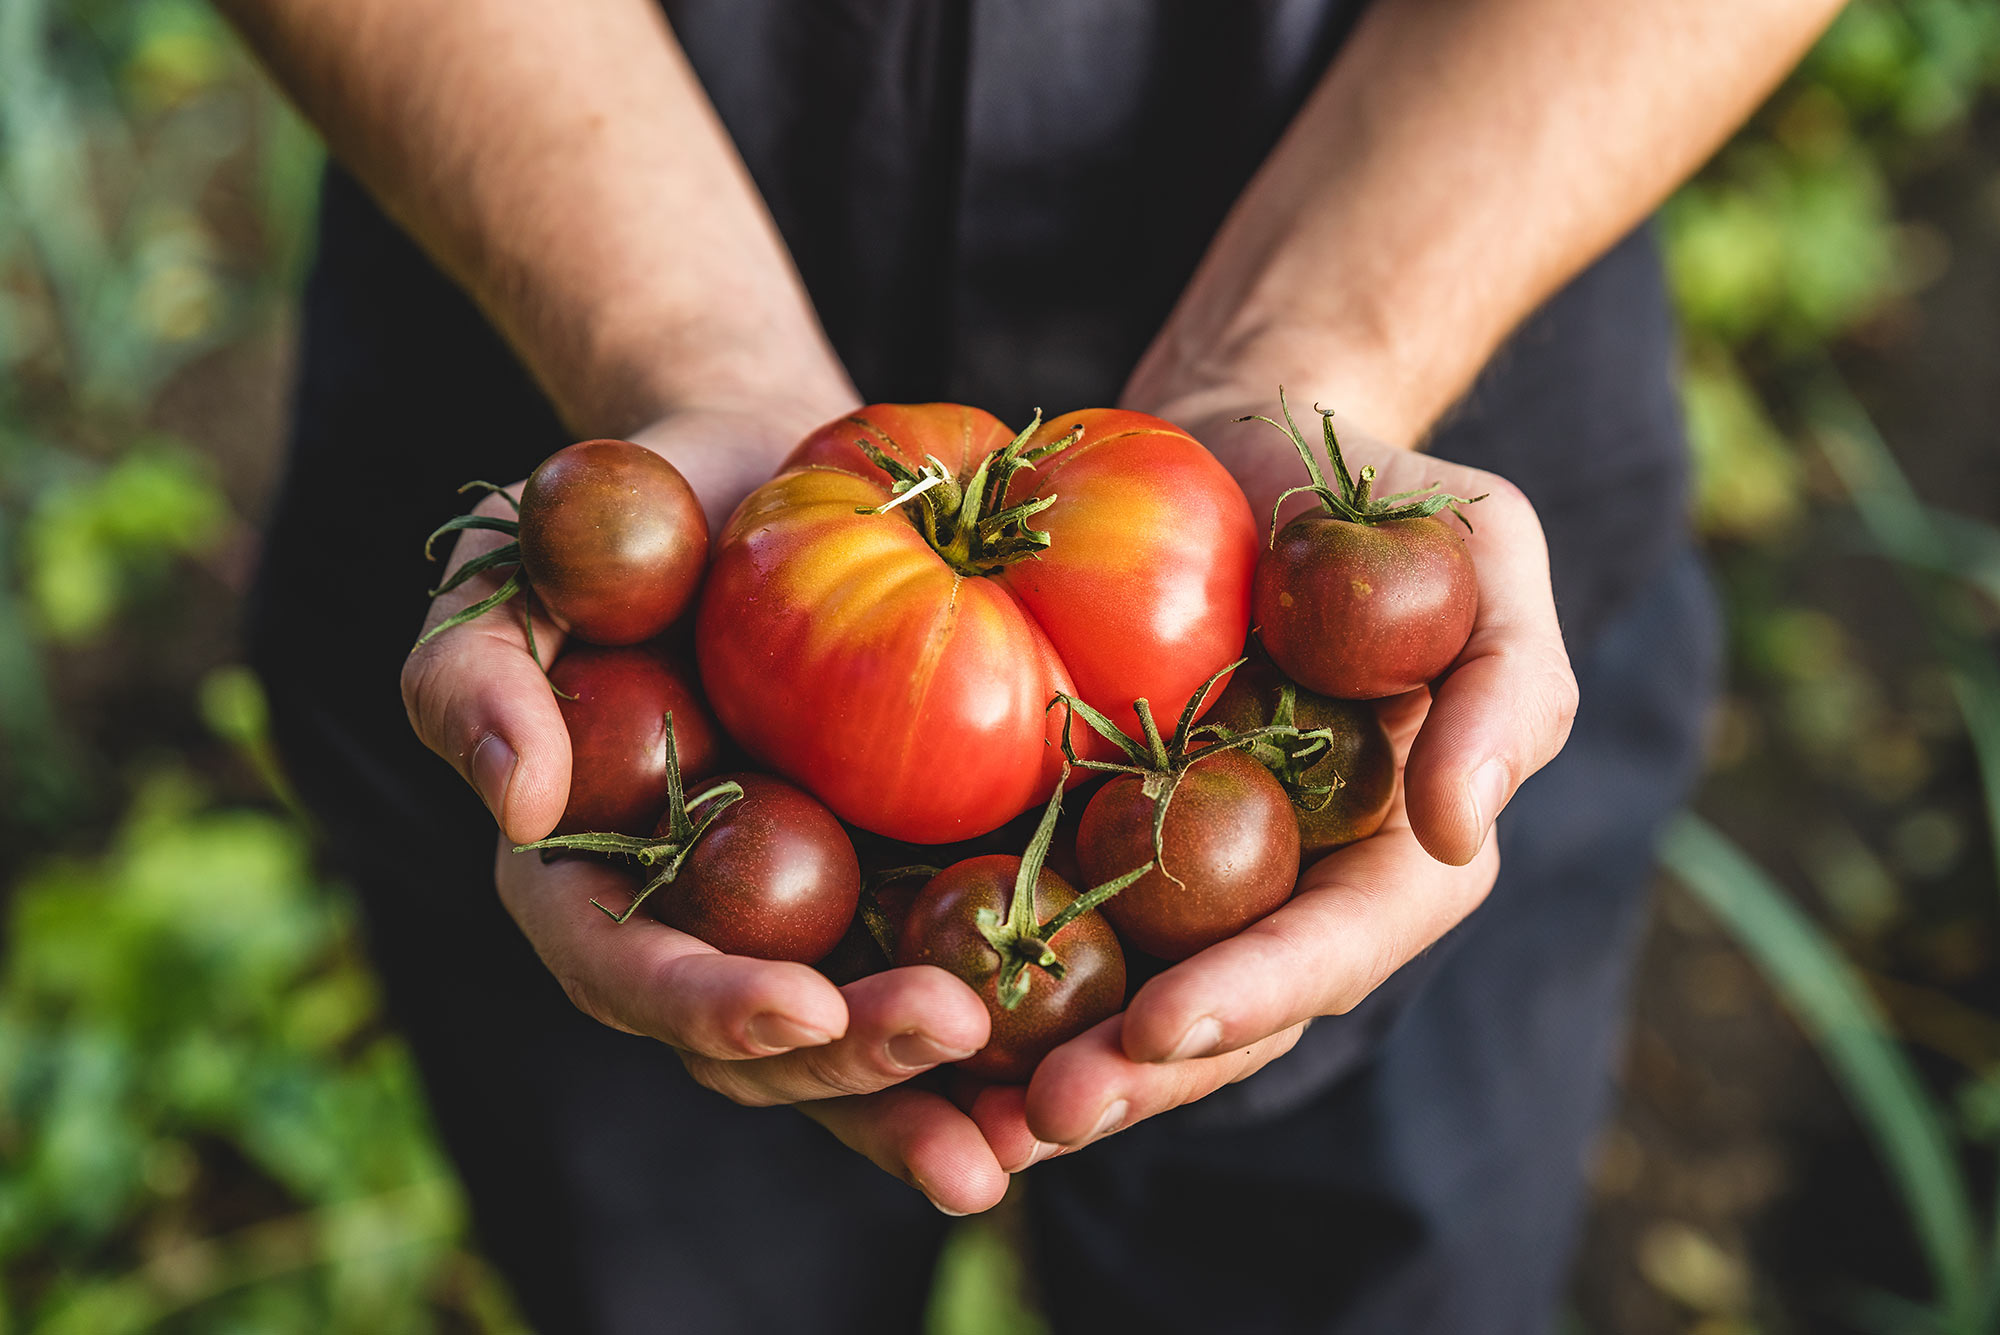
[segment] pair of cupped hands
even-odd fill
[[[1466,539],[1479,576],[1478,617],[1463,655],[1433,687],[1379,703],[1398,755],[1397,799],[1381,831],[1306,868],[1293,898],[1269,918],[1146,981],[1125,1010],[1049,1054],[1026,1087],[987,1085],[963,1077],[911,1084],[912,1077],[974,1053],[988,1039],[988,1011],[970,986],[936,967],[895,968],[839,987],[808,966],[731,956],[640,914],[619,926],[589,902],[621,903],[632,883],[620,870],[579,858],[546,863],[510,848],[548,835],[565,807],[570,774],[568,734],[517,612],[483,617],[428,642],[407,661],[402,690],[415,731],[475,787],[501,827],[495,875],[502,902],[576,1006],[604,1024],[668,1044],[698,1082],[746,1106],[791,1104],[951,1215],[986,1210],[1003,1198],[1011,1175],[1240,1081],[1288,1052],[1313,1018],[1344,1013],[1481,904],[1499,871],[1492,823],[1520,785],[1563,746],[1577,697],[1552,602],[1544,537],[1530,503],[1503,478],[1389,445],[1343,419],[1342,443],[1352,465],[1376,464],[1378,495],[1436,483],[1457,496],[1480,496]],[[662,419],[632,437],[675,463],[703,500],[713,532],[817,420],[694,407]],[[1129,402],[1184,426],[1232,469],[1263,525],[1279,492],[1304,480],[1294,448],[1268,425],[1235,419],[1271,410],[1274,386],[1212,388],[1168,402]],[[482,576],[435,600],[429,626],[492,591]],[[454,567],[500,541],[494,533],[465,532],[450,560]],[[538,617],[535,640],[546,663],[561,646],[560,629]]]

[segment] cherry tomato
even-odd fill
[[[572,641],[548,672],[571,741],[572,761],[569,800],[555,834],[602,830],[637,836],[651,830],[669,799],[668,752],[665,719],[671,713],[683,781],[693,785],[714,774],[721,763],[723,738],[700,697],[693,668],[674,653],[656,644],[604,648]]]
[[[620,440],[589,440],[566,447],[545,460],[530,477],[521,497],[519,523],[520,565],[530,585],[554,619],[577,637],[601,645],[633,644],[657,636],[686,610],[697,593],[710,539],[705,515],[691,488],[673,465],[640,445]]]
[[[1333,739],[1328,749],[1297,765],[1274,750],[1252,747],[1249,753],[1268,766],[1291,795],[1301,837],[1301,865],[1308,865],[1329,851],[1372,835],[1380,828],[1393,801],[1396,774],[1393,747],[1373,704],[1333,699],[1293,685],[1293,714],[1284,720],[1303,730],[1327,729]],[[1276,722],[1285,679],[1260,651],[1234,675],[1208,716],[1208,721],[1241,733]]]
[[[978,913],[985,908],[1007,919],[1023,858],[991,854],[952,865],[928,883],[912,905],[899,937],[895,962],[900,966],[927,964],[945,968],[970,984],[989,1008],[993,1024],[987,1047],[957,1066],[973,1075],[996,1082],[1024,1083],[1047,1052],[1121,1010],[1125,996],[1125,959],[1117,939],[1099,911],[1087,911],[1052,935],[1047,944],[1060,956],[1065,975],[1059,980],[1034,965],[1025,970],[1026,996],[1011,1010],[999,998],[1002,958],[979,928]],[[1075,891],[1056,874],[1043,868],[1034,882],[1032,919],[1047,922],[1077,898]]]
[[[933,866],[892,869],[893,875],[872,875],[864,869],[860,909],[836,948],[819,963],[820,970],[839,985],[886,970],[893,963],[896,941],[911,904],[928,880],[941,869]]]
[[[1476,571],[1459,529],[1470,529],[1460,509],[1482,498],[1454,497],[1431,488],[1385,497],[1374,497],[1375,468],[1369,465],[1352,475],[1340,450],[1330,410],[1320,409],[1328,468],[1323,471],[1286,407],[1284,424],[1263,418],[1291,439],[1312,481],[1298,490],[1315,494],[1321,505],[1286,524],[1257,562],[1253,600],[1255,623],[1264,648],[1288,677],[1322,695],[1351,700],[1380,698],[1423,687],[1453,664],[1469,638],[1479,605]]]
[[[1437,517],[1416,517],[1374,524],[1356,524],[1322,514],[1306,514],[1288,523],[1257,565],[1254,601],[1257,630],[1268,651],[1290,676],[1319,694],[1348,699],[1375,699],[1422,687],[1448,669],[1466,645],[1477,610],[1477,577],[1463,538]]]
[[[765,774],[737,773],[717,781],[740,784],[743,797],[723,808],[694,842],[673,880],[650,894],[643,907],[658,920],[701,939],[724,953],[814,964],[831,952],[856,916],[861,876],[852,844],[830,811],[806,792]],[[691,801],[688,814],[698,827],[710,803]],[[663,818],[655,834],[671,835],[670,821]]]
[[[1163,959],[1180,960],[1231,936],[1284,904],[1293,892],[1299,867],[1300,837],[1290,798],[1263,765],[1239,751],[1195,752],[1173,789],[1160,839],[1161,863],[1100,908],[1127,945]],[[1087,804],[1076,842],[1085,881],[1096,883],[1154,858],[1156,798],[1140,775],[1120,774],[1111,778]]]
[[[723,726],[764,763],[809,788],[852,825],[928,845],[969,838],[999,826],[1050,792],[1060,764],[1049,700],[1070,692],[1125,716],[1134,698],[1179,699],[1238,652],[1248,622],[1256,530],[1237,483],[1195,439],[1160,419],[1112,409],[1072,413],[1016,437],[988,413],[956,405],[874,405],[812,433],[792,455],[784,472],[748,497],[725,528],[697,617],[701,677]]]

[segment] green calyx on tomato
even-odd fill
[[[671,712],[664,718],[668,804],[661,820],[664,832],[644,839],[605,831],[554,836],[513,848],[515,853],[563,849],[629,857],[645,868],[660,868],[641,887],[623,912],[614,911],[593,898],[592,905],[621,924],[628,920],[655,891],[673,882],[703,834],[732,805],[744,799],[744,788],[731,779],[707,787],[690,802],[684,795]],[[699,819],[690,817],[690,807],[702,808]]]
[[[1330,783],[1311,781],[1308,776],[1319,765],[1331,743],[1331,729],[1300,731],[1296,726],[1297,686],[1287,681],[1281,687],[1268,726],[1240,735],[1220,724],[1212,725],[1224,741],[1240,737],[1247,754],[1271,772],[1296,807],[1311,814],[1324,810],[1338,791],[1346,786],[1346,779],[1338,773],[1329,774]],[[1302,747],[1299,742],[1326,734],[1326,745],[1316,740]]]
[[[1051,942],[1065,928],[1150,872],[1155,864],[1150,862],[1081,894],[1042,924],[1035,921],[1035,890],[1054,838],[1069,770],[1065,767],[1036,831],[1019,864],[1006,918],[989,907],[978,910],[976,922],[982,936],[1001,959],[995,992],[1002,1006],[1012,1012],[1029,995],[1029,966],[1040,968],[1058,981],[1065,977],[1066,967]]]
[[[507,570],[507,578],[493,593],[444,621],[417,641],[419,645],[526,592],[559,627],[587,642],[609,646],[637,644],[655,637],[681,616],[695,597],[706,565],[709,532],[702,506],[682,474],[663,457],[630,440],[592,439],[565,446],[542,461],[525,482],[519,500],[492,482],[472,481],[459,490],[492,492],[513,508],[514,517],[472,514],[457,517],[435,530],[424,547],[428,559],[439,536],[463,530],[491,530],[513,539],[464,563],[432,596],[452,590],[477,574]],[[532,616],[527,623],[528,648],[534,651]]]
[[[777,476],[748,495],[721,530],[696,621],[696,651],[707,699],[728,734],[762,766],[807,789],[849,825],[901,842],[934,847],[982,835],[1047,802],[1060,762],[1057,719],[1045,707],[1061,691],[1091,701],[1137,732],[1126,712],[1133,697],[1180,700],[1245,643],[1258,550],[1256,521],[1238,483],[1200,442],[1170,422],[1122,409],[1086,409],[1043,423],[1027,442],[986,411],[957,404],[872,404],[814,430],[788,458]],[[1001,555],[1025,556],[988,574],[969,574],[940,551],[963,545],[963,563],[983,570]],[[1082,435],[1059,452],[1037,455],[1079,427]],[[874,463],[856,437],[902,467]],[[952,782],[937,781],[947,746]],[[902,514],[876,512],[903,497]]]
[[[470,514],[457,516],[435,529],[424,542],[424,557],[435,561],[434,544],[446,534],[466,530],[486,530],[504,533],[510,541],[459,566],[448,579],[428,592],[434,598],[459,587],[471,578],[491,570],[506,569],[509,575],[495,592],[465,608],[423,634],[412,648],[419,647],[442,633],[477,618],[530,589],[521,571],[519,502],[499,484],[477,479],[458,487],[460,494],[477,490],[498,496],[512,508],[516,518]],[[530,652],[540,661],[534,645],[533,615],[525,618]]]
[[[1188,699],[1171,737],[1162,737],[1147,699],[1132,701],[1143,731],[1143,740],[1132,738],[1101,712],[1073,696],[1058,695],[1048,707],[1065,706],[1068,711],[1061,738],[1068,764],[1102,772],[1135,776],[1140,781],[1144,796],[1153,802],[1152,830],[1155,859],[1164,875],[1178,886],[1183,882],[1166,863],[1164,830],[1172,798],[1191,766],[1227,752],[1262,746],[1292,764],[1309,767],[1334,744],[1330,729],[1299,730],[1288,715],[1267,725],[1237,733],[1218,724],[1195,725],[1210,693],[1224,677],[1248,661],[1240,658],[1217,671]],[[1074,748],[1069,721],[1080,717],[1092,730],[1123,752],[1127,763],[1079,758]]]
[[[1286,435],[1295,447],[1312,481],[1281,493],[1274,504],[1267,546],[1275,544],[1278,527],[1278,512],[1291,496],[1303,493],[1315,494],[1330,517],[1357,524],[1374,525],[1415,518],[1430,518],[1447,509],[1471,532],[1472,526],[1459,507],[1483,500],[1485,496],[1463,498],[1441,492],[1441,483],[1381,497],[1370,495],[1377,473],[1374,465],[1365,465],[1356,476],[1345,462],[1333,424],[1334,411],[1314,405],[1322,419],[1323,442],[1333,480],[1330,484],[1293,417],[1280,386],[1279,398],[1284,424],[1256,413],[1236,420],[1240,422],[1262,421]]]
[[[1081,423],[1064,436],[1032,449],[1026,446],[1041,427],[1042,415],[1038,407],[1030,424],[1007,445],[982,459],[970,477],[960,485],[948,464],[929,454],[924,465],[914,469],[866,439],[855,439],[855,446],[892,480],[892,499],[877,507],[857,508],[857,513],[880,515],[902,508],[932,547],[956,572],[973,577],[993,575],[1011,563],[1036,555],[1052,543],[1048,532],[1031,527],[1029,520],[1055,503],[1055,494],[1031,498],[1013,506],[1002,505],[1016,474],[1073,445],[1084,434]]]

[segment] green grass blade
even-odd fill
[[[1952,1335],[1955,1329],[1946,1316],[1934,1308],[1882,1290],[1861,1290],[1836,1299],[1834,1306],[1850,1325],[1869,1335]]]
[[[1921,501],[1867,412],[1830,369],[1813,386],[1812,410],[1822,449],[1848,491],[1867,534],[1880,551],[1904,568],[1940,658],[1944,661],[1980,773],[1983,806],[1995,863],[1996,888],[2000,888],[2000,668],[1949,579],[2000,600],[2000,533],[1977,519],[1934,511]],[[1981,1314],[1976,1329],[2000,1326],[2000,1189],[1996,1189]]]
[[[1873,1137],[1914,1226],[1944,1311],[1969,1317],[1983,1298],[1977,1270],[1978,1239],[1971,1202],[1944,1117],[1890,1031],[1878,1005],[1828,935],[1728,838],[1693,814],[1683,814],[1670,825],[1660,846],[1664,864],[1721,921],[1765,975],[1804,1028],[1843,1087],[1856,1114]]]
[[[1957,577],[1980,591],[1995,602],[2000,602],[2000,528],[1974,517],[1931,507],[1927,512],[1930,525],[1941,541],[1946,561],[1936,572]]]
[[[2000,888],[2000,667],[1956,601],[1960,590],[1939,584],[1932,572],[1947,571],[1969,578],[1954,554],[1965,551],[1968,532],[1985,528],[1972,520],[1941,527],[1917,495],[1867,413],[1831,372],[1815,382],[1811,407],[1822,449],[1850,494],[1863,527],[1881,551],[1907,570],[1939,655],[1945,661],[1980,771],[1989,839],[1996,861],[1996,888]]]

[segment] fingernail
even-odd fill
[[[797,1022],[785,1016],[768,1013],[752,1017],[746,1024],[746,1033],[754,1045],[772,1050],[771,1055],[801,1047],[820,1046],[832,1041],[832,1034]]]
[[[1479,829],[1483,832],[1491,827],[1506,800],[1509,780],[1506,766],[1497,758],[1482,764],[1474,773],[1469,782],[1469,792],[1474,805]]]
[[[885,1045],[887,1058],[892,1065],[905,1070],[915,1071],[926,1069],[942,1063],[963,1060],[973,1055],[973,1050],[950,1048],[917,1031],[893,1035]]]
[[[1062,1152],[1066,1148],[1060,1145],[1041,1141],[1037,1139],[1034,1143],[1033,1151],[1026,1161],[1013,1171],[1020,1172]]]
[[[1121,1098],[1109,1105],[1104,1111],[1093,1130],[1085,1140],[1090,1141],[1109,1134],[1123,1123],[1129,1112],[1129,1102]]]
[[[474,786],[496,820],[504,825],[504,805],[508,787],[517,764],[517,754],[504,738],[493,732],[480,739],[472,755],[469,766]]]
[[[1211,1054],[1221,1043],[1223,1034],[1221,1022],[1213,1016],[1204,1016],[1192,1025],[1163,1061],[1182,1061]]]

